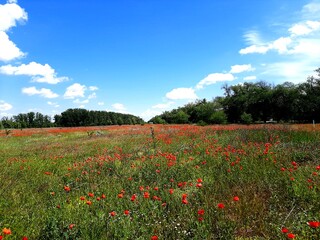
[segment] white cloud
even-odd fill
[[[97,97],[95,92],[91,94],[88,96],[88,99],[93,99]]]
[[[310,3],[305,5],[302,10],[301,12],[303,17],[309,19],[314,19],[312,18],[319,19],[320,9],[320,2],[312,2]]]
[[[122,113],[127,113],[126,107],[122,104],[120,103],[116,103],[112,105],[113,109],[117,112]]]
[[[8,61],[19,58],[23,57],[25,54],[22,52],[20,50],[9,38],[9,37],[6,33],[2,31],[2,33],[0,30],[0,61]]]
[[[92,91],[94,91],[98,90],[98,87],[94,86],[89,86],[89,90]]]
[[[248,81],[256,80],[258,78],[255,76],[247,76],[243,78],[243,80]]]
[[[0,3],[0,17],[1,15],[0,22],[0,61],[10,61],[19,58],[23,57],[25,54],[10,40],[8,35],[6,33],[10,28],[16,26],[16,22],[20,22],[25,21],[28,19],[27,14],[21,7],[16,4],[16,1],[11,0],[6,3],[7,4],[1,5]]]
[[[288,30],[291,34],[291,35],[296,36],[303,35],[307,35],[313,32],[318,30],[320,27],[320,21],[308,21],[304,22],[295,24]]]
[[[202,89],[204,86],[209,85],[215,84],[215,83],[223,81],[232,81],[236,79],[231,73],[213,73],[211,74],[210,74],[205,78],[202,80],[196,85],[196,89]]]
[[[252,45],[259,45],[263,44],[263,42],[258,32],[256,31],[250,31],[245,34],[244,33],[244,38],[247,43],[247,44]]]
[[[172,104],[173,106],[174,102],[168,102],[166,103],[157,104],[153,106],[152,105],[152,109],[168,109]]]
[[[235,65],[231,66],[231,67],[230,73],[237,74],[235,73],[240,73],[250,71],[254,71],[255,69],[250,65],[252,64],[245,64],[243,65]]]
[[[0,73],[8,75],[22,75],[31,76],[33,82],[56,84],[60,82],[68,80],[68,78],[66,77],[57,77],[56,78],[57,74],[55,71],[51,66],[47,64],[43,65],[35,62],[32,62],[28,64],[22,64],[19,66],[6,65],[0,67]]]
[[[157,115],[159,115],[163,112],[161,110],[147,109],[147,110],[142,113],[141,112],[141,117],[142,117],[144,121],[148,121],[149,120],[153,117]]]
[[[54,93],[49,89],[44,88],[38,89],[35,88],[37,87],[31,87],[27,88],[23,88],[22,90],[22,93],[26,94],[30,96],[35,95],[39,95],[45,98],[55,98],[59,96],[58,94]]]
[[[65,94],[64,93],[64,98],[69,99],[73,99],[79,97],[84,97],[85,90],[87,89],[85,85],[82,85],[78,83],[75,83],[67,88]]]
[[[90,100],[86,99],[82,101],[81,101],[78,99],[77,99],[73,101],[73,103],[80,104],[86,104],[90,102],[88,101]]]
[[[173,100],[193,99],[197,99],[198,98],[193,88],[176,88],[166,94],[166,98]]]
[[[306,80],[306,77],[311,74],[315,68],[316,70],[317,66],[308,60],[304,60],[302,61],[295,61],[277,62],[266,64],[265,69],[265,71],[261,73],[263,75],[267,75],[273,77],[279,77],[281,78],[285,81],[289,81],[295,83],[300,83]]]
[[[8,1],[7,4],[1,5],[0,3],[0,17],[1,15],[0,22],[0,31],[6,31],[10,29],[12,27],[16,26],[16,22],[26,21],[28,18],[28,16],[24,9],[20,7],[20,6],[16,4],[16,1]]]
[[[0,100],[0,111],[7,111],[13,108],[14,107],[10,104],[2,100]]]
[[[104,104],[104,102],[98,102],[99,107],[100,106],[103,106]]]
[[[240,50],[239,53],[243,55],[246,54],[257,53],[264,54],[270,50],[269,46],[262,46],[252,45],[250,46]]]
[[[56,107],[60,107],[60,105],[54,102],[48,101],[47,103],[48,105],[58,108]]]

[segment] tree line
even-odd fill
[[[156,116],[148,121],[158,123],[185,123],[208,124],[243,123],[250,124],[250,123],[275,122],[288,122],[303,123],[320,122],[320,68],[315,70],[317,76],[309,76],[305,82],[298,84],[294,84],[290,82],[286,82],[275,86],[265,82],[261,81],[254,83],[247,82],[240,84],[229,86],[227,84],[222,87],[224,91],[224,96],[214,98],[211,102],[205,99],[186,104],[186,105],[170,111],[166,111],[161,114]]]
[[[38,112],[21,113],[12,117],[3,117],[0,122],[0,129],[19,128],[34,128],[57,127],[67,127],[90,126],[119,125],[141,124],[145,121],[139,117],[129,114],[125,114],[112,112],[102,111],[91,111],[83,109],[77,108],[75,109],[69,109],[61,113],[56,115],[52,119],[49,115],[44,115]]]

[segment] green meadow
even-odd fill
[[[172,126],[168,125],[136,125],[95,129],[48,132],[44,131],[18,130],[29,134],[19,136],[12,133],[4,134],[0,137],[0,239],[132,239],[294,239],[320,239],[320,131],[312,130],[296,130],[289,126],[269,126],[263,125],[255,128],[243,126],[210,126],[204,127],[189,125]]]

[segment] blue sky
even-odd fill
[[[198,99],[210,100],[217,96],[224,96],[221,87],[225,84],[232,85],[249,81],[253,82],[263,80],[275,85],[287,81],[298,83],[304,81],[316,68],[320,67],[320,0],[226,0],[222,1],[208,0],[195,1],[191,0],[79,0],[0,0],[0,117],[35,111],[52,116],[60,113],[69,108],[83,108],[91,110],[103,110],[134,114],[147,120],[156,115]]]

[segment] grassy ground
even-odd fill
[[[320,132],[312,128],[304,130],[293,128],[289,126],[216,126],[202,127],[185,125],[177,126],[147,125],[143,126],[123,126],[99,128],[24,130],[13,131],[0,137],[0,236],[6,239],[76,239],[235,239],[320,239],[320,184]]]

